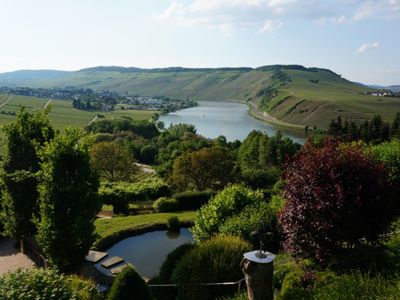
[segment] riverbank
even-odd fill
[[[290,129],[294,129],[298,131],[300,130],[304,131],[305,126],[296,124],[294,124],[282,121],[277,119],[266,112],[262,112],[258,110],[255,104],[250,102],[246,102],[246,103],[249,107],[249,114],[253,117],[257,119],[277,126],[286,128]],[[245,102],[240,102],[243,103]]]

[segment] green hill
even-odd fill
[[[246,101],[251,104],[258,116],[282,123],[325,127],[331,119],[339,115],[354,120],[360,120],[371,117],[375,114],[381,114],[385,120],[391,121],[397,111],[400,111],[400,98],[372,96],[365,94],[373,89],[348,81],[337,74],[327,69],[311,68],[295,65],[275,65],[256,68],[219,68],[213,69],[177,68],[149,69],[114,67],[96,67],[73,72],[43,71],[19,71],[18,76],[13,73],[6,73],[0,74],[0,86],[23,86],[48,88],[53,87],[81,87],[102,90],[113,90],[146,96],[165,96],[181,98],[189,98],[197,100],[227,100]]]

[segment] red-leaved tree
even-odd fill
[[[346,145],[327,139],[322,147],[316,147],[310,144],[306,144],[303,150],[292,159],[285,167],[283,194],[285,201],[285,206],[279,217],[279,222],[285,237],[284,244],[284,249],[296,256],[313,258],[320,262],[324,261],[337,250],[344,247],[354,247],[364,242],[377,242],[383,234],[388,232],[391,223],[397,213],[395,200],[393,195],[389,195],[390,187],[387,180],[388,176],[384,166],[375,162],[358,145]]]

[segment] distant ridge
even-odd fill
[[[300,126],[311,126],[326,127],[332,118],[339,116],[359,122],[368,118],[372,118],[375,113],[379,113],[388,121],[393,119],[395,113],[400,110],[400,98],[371,96],[374,89],[359,83],[351,82],[329,69],[314,67],[305,67],[301,65],[285,65],[275,64],[255,68],[245,67],[194,68],[175,67],[161,68],[147,68],[112,66],[100,66],[73,71],[41,70],[24,70],[0,74],[0,86],[45,88],[62,87],[90,88],[97,90],[112,90],[126,94],[148,96],[164,96],[183,99],[204,100],[232,100],[246,102],[250,105],[253,114],[262,119]],[[393,89],[397,90],[396,85]]]

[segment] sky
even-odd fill
[[[46,69],[73,70],[102,65],[132,66],[145,68],[178,66],[187,67],[255,67],[274,64],[299,64],[309,67],[319,67],[328,68],[353,81],[380,85],[400,84],[400,0],[165,0],[0,0],[0,73],[22,69]]]

